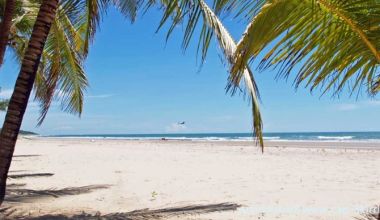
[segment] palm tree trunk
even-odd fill
[[[43,0],[39,11],[27,49],[25,53],[20,72],[15,85],[14,91],[11,97],[4,123],[0,136],[0,206],[3,201],[5,196],[6,182],[17,138],[27,106],[29,97],[32,90],[43,49],[53,21],[55,17],[59,0]]]
[[[15,10],[16,4],[16,0],[6,0],[5,10],[4,13],[3,20],[1,24],[0,31],[0,68],[3,63],[5,53],[9,38],[10,30],[12,22],[12,17]]]

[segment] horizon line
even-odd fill
[[[39,134],[42,136],[78,136],[89,135],[93,136],[100,135],[106,136],[107,135],[175,135],[180,134],[184,135],[205,134],[253,134],[253,132],[202,132],[186,133],[182,132],[178,133],[170,133],[165,132],[161,133],[95,133],[67,134],[53,134],[47,135]],[[288,133],[290,134],[293,133],[370,133],[368,132],[380,133],[380,131],[286,131],[284,132],[278,131],[274,132],[264,132],[264,134]]]

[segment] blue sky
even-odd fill
[[[141,17],[133,25],[112,9],[104,19],[90,51],[90,55],[85,65],[90,84],[86,94],[83,114],[81,118],[61,112],[59,104],[54,104],[42,127],[35,127],[39,112],[37,103],[31,102],[24,119],[23,129],[45,134],[88,134],[111,133],[115,134],[132,133],[171,133],[184,132],[188,133],[207,132],[249,132],[251,128],[251,117],[249,104],[239,95],[233,97],[226,95],[224,89],[227,81],[227,71],[220,59],[220,51],[214,44],[210,49],[206,62],[200,72],[196,57],[196,42],[184,54],[181,49],[182,28],[178,27],[175,33],[166,45],[165,40],[165,30],[155,34],[160,18],[160,13],[152,11]],[[321,97],[319,93],[310,94],[308,90],[300,88],[296,91],[292,86],[292,78],[287,82],[283,80],[275,80],[276,71],[266,71],[261,73],[256,73],[256,79],[262,95],[262,112],[264,120],[264,131],[269,132],[317,131],[379,131],[378,114],[380,110],[380,101],[362,96],[358,99],[344,94],[339,98],[332,99],[329,95]],[[0,85],[2,89],[0,98],[9,97],[17,75],[19,68],[9,53],[6,62],[0,71]],[[236,38],[240,36],[244,28],[243,24],[227,21],[229,29]],[[186,126],[178,126],[177,121],[187,121]],[[1,124],[5,114],[0,112]]]

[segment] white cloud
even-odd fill
[[[186,125],[184,125],[176,123],[174,123],[170,124],[169,126],[167,126],[165,130],[166,130],[166,132],[172,133],[176,133],[184,131],[188,130],[187,129]]]
[[[11,96],[13,92],[13,90],[11,89],[7,89],[5,90],[1,90],[0,93],[0,98],[5,99],[9,99]]]
[[[375,106],[380,106],[380,100],[371,100],[367,102],[368,105]]]
[[[340,104],[336,105],[336,109],[339,111],[350,111],[358,109],[360,106],[357,104],[349,104],[345,103],[347,104]]]
[[[371,108],[380,106],[380,100],[378,100],[372,99],[374,100],[370,100],[353,103],[343,103],[334,105],[334,110],[343,111],[351,111],[364,108]]]

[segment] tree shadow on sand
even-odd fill
[[[359,220],[380,220],[380,204],[369,208],[368,209],[366,212],[362,213],[362,217],[356,218],[354,219]]]
[[[27,178],[34,177],[49,177],[55,175],[52,173],[34,173],[30,174],[14,174],[8,175],[8,178],[13,179]]]
[[[8,185],[8,187],[5,199],[6,202],[16,203],[17,202],[25,202],[32,201],[36,199],[40,199],[48,197],[54,197],[56,198],[62,196],[77,195],[87,193],[89,193],[96,190],[109,188],[111,186],[109,185],[93,185],[78,187],[71,187],[60,189],[55,189],[35,190],[29,189],[17,188],[17,184],[14,188],[12,185]]]
[[[12,156],[15,158],[28,157],[38,157],[42,155],[32,154],[28,154],[26,155],[16,155]]]
[[[175,216],[194,215],[205,214],[209,213],[227,211],[234,211],[242,206],[234,203],[220,203],[218,204],[197,205],[193,205],[178,207],[172,207],[168,208],[151,210],[149,209],[145,209],[122,213],[113,213],[104,215],[98,214],[93,215],[84,213],[77,215],[72,216],[60,215],[46,215],[37,217],[23,216],[17,216],[8,219],[17,220],[27,220],[25,219],[34,220],[138,220],[161,219]]]

